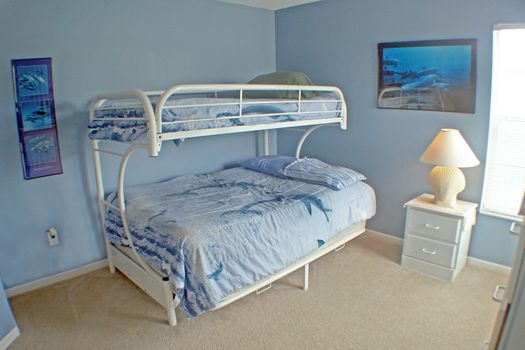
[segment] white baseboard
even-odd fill
[[[74,278],[107,266],[107,259],[103,259],[80,267],[43,278],[6,289],[6,293],[8,297],[11,297],[32,291],[59,282]],[[512,268],[507,266],[468,256],[467,260],[467,264],[471,266],[476,266],[498,272],[509,273]],[[388,240],[395,244],[402,246],[403,242],[402,238],[389,234],[367,228],[366,232],[386,240]]]
[[[499,264],[469,256],[467,258],[467,265],[472,266],[480,267],[486,269],[497,272],[506,273],[510,273],[511,267]],[[403,242],[402,238],[389,234],[374,230],[368,229],[367,227],[367,232],[402,246]]]
[[[19,328],[15,326],[4,338],[0,339],[0,350],[6,350],[20,334]]]
[[[368,229],[368,227],[365,231],[382,238],[390,241],[398,245],[402,246],[403,242],[403,238],[389,234],[374,230]]]
[[[6,293],[8,297],[11,297],[25,293],[44,287],[48,286],[52,284],[70,279],[96,270],[104,267],[108,265],[107,258],[102,260],[98,261],[81,266],[77,268],[66,271],[19,285],[6,289]]]
[[[483,268],[497,272],[504,273],[510,273],[510,272],[512,268],[508,266],[503,265],[480,259],[472,257],[468,256],[470,257],[467,257],[467,265],[472,266],[480,267]]]

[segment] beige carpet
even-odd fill
[[[179,325],[173,328],[167,325],[163,309],[119,273],[112,275],[105,269],[20,296],[12,298],[11,303],[22,334],[9,349],[288,349],[415,349],[419,350],[444,349],[479,349],[482,342],[489,337],[498,306],[490,298],[491,292],[496,284],[506,283],[507,275],[474,267],[465,268],[454,283],[445,282],[399,266],[400,248],[397,242],[366,232],[338,253],[331,253],[311,265],[310,289],[306,292],[298,288],[302,282],[302,274],[297,272],[276,283],[272,289],[260,295],[251,295],[221,310],[209,312],[190,321],[178,311]]]

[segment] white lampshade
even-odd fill
[[[421,162],[433,165],[461,168],[466,167],[473,167],[478,165],[479,161],[461,134],[457,129],[441,129],[430,145],[427,148],[420,158]]]

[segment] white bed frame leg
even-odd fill
[[[168,317],[168,321],[170,326],[175,326],[177,325],[177,321],[174,307],[168,307],[166,309]]]
[[[166,282],[165,284],[164,282],[164,286],[165,304],[166,302],[165,308],[167,313],[169,325],[172,326],[176,326],[177,322],[175,310],[175,306],[173,300],[173,294],[170,286],[168,282]]]
[[[110,273],[113,274],[116,272],[116,269],[114,264],[109,242],[106,236],[105,241],[108,265]]]
[[[308,290],[309,284],[309,264],[305,264],[307,265],[304,265],[304,275],[303,290],[306,291]]]

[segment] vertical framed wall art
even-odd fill
[[[453,39],[451,40],[440,40],[382,43],[378,44],[379,67],[378,102],[378,108],[408,109],[466,113],[474,113],[475,109],[476,77],[476,49],[477,41],[473,39]]]
[[[51,58],[36,58],[34,59],[18,59],[12,60],[12,66],[16,114],[18,125],[19,140],[24,179],[31,179],[63,173],[60,155],[57,130],[53,89],[52,68]]]

